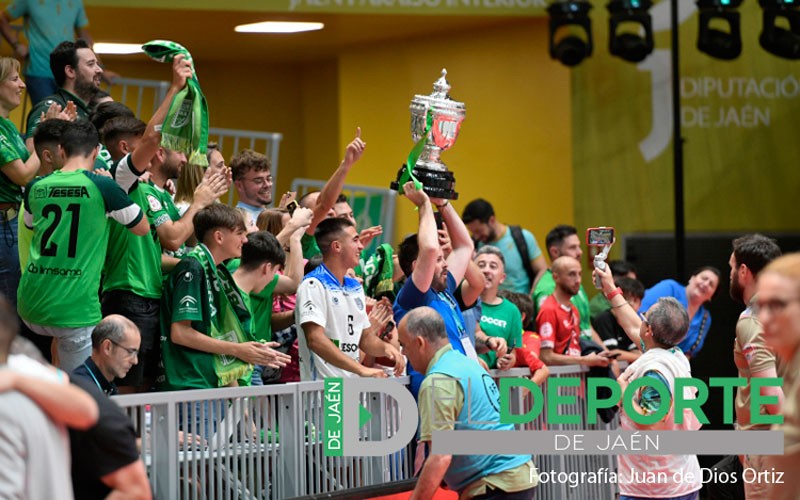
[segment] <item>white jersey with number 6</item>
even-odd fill
[[[346,276],[342,285],[324,264],[305,276],[298,289],[295,313],[296,323],[300,325],[299,340],[300,372],[302,381],[319,380],[329,377],[353,377],[355,374],[331,365],[315,353],[309,350],[305,334],[302,327],[303,323],[313,323],[322,327],[326,335],[343,354],[359,363],[359,346],[362,330],[370,326],[366,312],[364,292],[360,282]]]

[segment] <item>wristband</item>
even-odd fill
[[[618,287],[613,290],[605,295],[607,300],[610,302],[615,296],[620,295],[623,293],[621,288],[619,287]]]
[[[449,200],[445,200],[445,201],[443,204],[439,205],[437,205],[437,210],[441,211],[443,209],[449,205]]]

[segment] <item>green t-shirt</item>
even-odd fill
[[[602,292],[598,292],[589,302],[590,306],[590,315],[592,319],[598,316],[603,312],[610,309],[611,307],[610,303],[605,297]]]
[[[499,304],[493,305],[482,302],[481,309],[480,327],[485,334],[489,336],[504,338],[506,341],[510,350],[516,347],[522,347],[522,325],[521,314],[515,305],[503,298]],[[497,357],[495,351],[490,351],[478,355],[486,362],[490,369],[496,368]]]
[[[214,355],[175,344],[171,340],[170,330],[172,323],[190,320],[192,328],[208,336],[211,329],[211,309],[216,307],[213,299],[214,295],[207,287],[205,272],[197,260],[191,258],[181,260],[172,271],[164,283],[160,309],[161,323],[162,374],[159,378],[160,389],[167,390],[203,389],[218,387],[218,378],[214,368]]]
[[[263,290],[258,293],[243,294],[243,298],[246,305],[252,316],[252,321],[250,321],[247,330],[248,333],[254,341],[263,341],[267,342],[272,341],[272,331],[271,320],[273,309],[273,298],[274,290],[279,279],[279,275],[275,274],[274,278]],[[239,267],[240,263],[240,259],[232,259],[226,263],[226,268],[233,274]]]
[[[19,132],[12,122],[6,118],[0,117],[0,166],[5,165],[15,160],[27,161],[30,155]],[[0,203],[20,203],[22,196],[22,189],[8,178],[1,170],[0,173]]]
[[[161,250],[150,209],[151,201],[158,195],[155,186],[151,183],[138,182],[139,173],[130,163],[130,155],[126,155],[112,170],[115,179],[147,216],[150,223],[150,232],[142,236],[135,235],[119,225],[112,226],[110,230],[108,252],[105,264],[105,277],[103,283],[103,291],[124,290],[146,298],[157,299],[161,297],[162,285],[161,262]]]
[[[148,196],[148,216],[154,229],[168,222],[181,220],[181,216],[179,211],[175,204],[173,199],[169,192],[159,186],[153,185],[155,192],[152,196]],[[167,254],[177,258],[182,258],[187,254],[189,250],[183,242],[178,250],[171,252],[166,252]]]
[[[586,339],[591,339],[590,307],[588,298],[582,285],[581,284],[578,294],[572,297],[571,302],[578,309],[580,320],[581,338]],[[532,297],[535,309],[536,316],[542,304],[547,297],[553,294],[555,287],[552,271],[549,268],[542,276],[536,286]]]
[[[33,181],[26,188],[24,198],[25,205],[24,224],[34,230],[28,265],[23,271],[18,294],[19,313],[22,318],[34,324],[66,328],[75,328],[95,325],[102,319],[98,294],[102,269],[106,256],[111,219],[129,228],[139,223],[143,216],[142,211],[112,179],[81,170],[68,172],[58,171]]]
[[[321,251],[318,246],[315,237],[304,232],[301,238],[301,245],[304,259],[310,259],[317,255],[321,255]]]

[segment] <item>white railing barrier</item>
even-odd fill
[[[413,475],[413,460],[409,447],[384,457],[324,457],[322,438],[323,420],[323,381],[256,387],[228,388],[115,396],[114,400],[127,411],[142,439],[142,455],[157,499],[283,499],[306,495],[324,495],[350,489],[409,480]],[[389,439],[398,428],[402,416],[395,401],[382,394],[362,394],[361,404],[374,416],[361,430],[361,438],[368,440]],[[601,468],[616,471],[616,459],[609,455],[542,455],[531,449],[538,471],[572,472],[597,471]],[[613,500],[617,485],[581,483],[575,486],[565,483],[547,482],[537,488],[536,499]],[[581,415],[581,424],[548,424],[547,405],[535,421],[515,426],[519,430],[562,430],[615,429],[618,423],[587,425],[586,400],[580,396],[573,405],[561,405],[559,411]],[[513,388],[510,401],[513,414],[531,409],[531,395],[526,391]],[[551,367],[551,377],[580,377],[584,388],[587,372],[584,367]],[[505,372],[493,371],[495,378],[531,376],[526,368],[517,368]],[[395,380],[407,385],[408,377]]]

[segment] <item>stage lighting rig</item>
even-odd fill
[[[592,54],[593,46],[592,42],[591,23],[588,13],[592,7],[590,3],[584,0],[566,0],[551,4],[547,9],[550,17],[549,22],[549,49],[551,58],[557,59],[563,64],[571,67],[577,65],[584,59]]]
[[[611,54],[627,61],[637,63],[642,61],[653,51],[654,45],[652,25],[652,21],[649,11],[652,5],[651,0],[612,0],[606,5],[609,12],[609,50]]]

